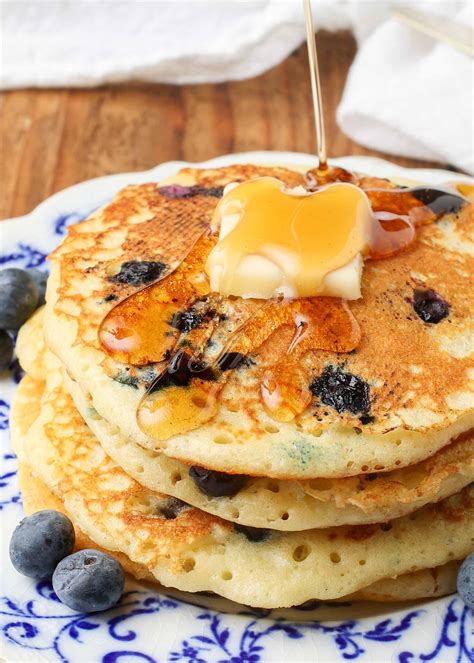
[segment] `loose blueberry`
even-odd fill
[[[200,490],[207,495],[213,497],[232,496],[238,493],[244,486],[248,479],[246,476],[237,474],[228,474],[211,470],[198,466],[191,466],[189,470],[189,475]]]
[[[119,563],[111,555],[92,549],[86,549],[77,552],[63,559],[57,566],[52,578],[53,589],[60,600],[70,608],[78,612],[96,612],[109,609],[119,601],[123,592],[125,579],[124,571]]]
[[[11,362],[13,355],[14,344],[9,334],[5,331],[0,331],[0,370],[4,370],[8,368]]]
[[[311,383],[310,388],[311,392],[324,404],[332,407],[339,413],[347,411],[353,414],[368,414],[370,408],[369,389],[369,385],[362,379],[350,373],[346,373],[338,366],[327,366],[322,374]]]
[[[435,291],[431,289],[426,290],[415,290],[413,300],[413,308],[420,319],[427,323],[436,324],[438,323],[449,315],[449,304]]]
[[[34,281],[37,288],[37,302],[36,306],[37,308],[45,304],[45,298],[46,286],[48,277],[47,273],[38,269],[29,269],[28,273]]]
[[[58,563],[73,551],[75,540],[75,535],[72,523],[63,513],[52,510],[43,510],[24,518],[13,532],[10,543],[10,559],[16,570],[26,576],[37,578],[50,578]]]
[[[463,562],[459,570],[457,580],[457,589],[460,596],[464,602],[469,608],[474,610],[474,553],[471,553]]]
[[[165,263],[158,261],[140,261],[136,260],[124,262],[121,266],[120,270],[116,275],[109,277],[109,280],[115,283],[119,283],[136,286],[148,284],[160,278],[165,268]]]
[[[17,330],[29,318],[36,308],[38,297],[38,292],[34,280],[26,270],[14,268],[9,268],[0,271],[0,291],[1,295],[0,304],[0,329],[4,329]]]

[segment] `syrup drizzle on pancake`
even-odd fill
[[[313,397],[310,370],[306,368],[305,357],[310,353],[321,350],[347,354],[360,343],[361,330],[347,302],[336,298],[315,298],[256,300],[224,297],[210,291],[209,281],[202,267],[217,238],[209,231],[197,232],[195,242],[177,265],[174,255],[174,269],[166,269],[160,280],[131,295],[112,309],[102,323],[99,334],[103,349],[117,361],[139,366],[161,363],[161,373],[143,398],[137,413],[139,425],[150,436],[161,440],[197,428],[212,418],[217,411],[220,394],[235,370],[244,370],[250,366],[259,373],[261,401],[268,413],[277,421],[289,421],[309,407]],[[466,200],[453,192],[423,187],[396,190],[389,181],[363,177],[338,168],[329,168],[322,173],[318,170],[307,172],[307,188],[311,190],[333,181],[350,181],[365,190],[374,212],[375,238],[369,258],[381,259],[406,249],[415,239],[417,226],[431,223],[444,213],[456,211]],[[160,259],[168,265],[173,264],[162,252]]]

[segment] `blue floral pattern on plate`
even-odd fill
[[[122,601],[113,609],[101,614],[76,614],[58,601],[49,582],[36,582],[19,576],[10,565],[7,549],[10,533],[22,515],[21,499],[16,480],[17,460],[9,446],[8,427],[9,406],[21,372],[15,361],[10,372],[2,375],[0,403],[0,515],[2,530],[2,578],[0,582],[0,652],[9,661],[37,661],[83,663],[130,663],[144,661],[150,663],[238,663],[359,661],[411,663],[424,661],[474,663],[474,617],[458,597],[451,597],[409,606],[317,604],[311,612],[254,610],[233,604],[222,599],[188,595],[129,580]],[[149,172],[107,177],[77,185],[54,196],[25,218],[5,222],[6,236],[0,255],[0,268],[11,266],[46,268],[46,256],[59,242],[69,226],[80,221],[122,187],[130,183],[158,180],[174,172],[183,164],[162,164]],[[257,153],[216,159],[209,163],[213,166],[233,162],[312,163],[308,155]],[[342,165],[385,176],[395,170],[397,175],[416,179],[418,173],[395,168],[386,162],[364,158],[335,160]],[[441,181],[445,175],[433,170],[429,177],[432,182]]]

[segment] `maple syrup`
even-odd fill
[[[356,348],[360,340],[360,328],[347,303],[339,298],[319,298],[281,299],[266,300],[262,305],[250,301],[246,318],[228,338],[217,354],[210,359],[205,357],[202,344],[198,352],[187,335],[185,348],[178,343],[177,349],[152,387],[142,400],[138,412],[138,423],[143,430],[156,439],[164,440],[176,434],[188,432],[210,420],[216,414],[219,397],[234,369],[253,364],[253,356],[258,357],[262,369],[261,392],[264,405],[276,420],[287,421],[303,411],[310,402],[309,377],[301,367],[301,359],[309,352],[320,350],[348,352]],[[294,382],[295,371],[300,373],[300,381]],[[289,331],[289,343],[285,341],[285,331]],[[262,347],[269,341],[271,348]]]
[[[312,90],[313,114],[315,125],[315,132],[317,145],[318,163],[317,169],[322,175],[328,170],[324,121],[324,113],[321,88],[316,43],[312,17],[311,5],[310,0],[304,0],[304,9],[306,32],[308,55],[311,86]]]
[[[457,190],[460,194],[466,198],[470,199],[474,199],[474,185],[466,182],[457,182],[454,186],[455,190]]]
[[[99,341],[106,352],[119,362],[140,366],[161,361],[168,358],[180,335],[179,324],[181,312],[187,310],[192,302],[208,294],[210,288],[208,280],[202,272],[196,269],[203,257],[209,253],[214,243],[209,234],[205,234],[198,237],[189,253],[182,260],[178,266],[156,283],[135,293],[118,304],[109,312],[102,322],[99,331]]]

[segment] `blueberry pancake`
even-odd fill
[[[464,558],[472,548],[474,509],[473,487],[469,487],[435,505],[426,506],[411,515],[380,524],[336,527],[295,532],[278,532],[235,525],[161,493],[144,488],[122,470],[105,452],[83,421],[69,397],[61,388],[61,377],[59,371],[50,371],[45,383],[35,383],[27,376],[20,386],[12,422],[14,443],[21,461],[28,464],[32,473],[59,499],[77,527],[97,546],[126,556],[133,564],[143,568],[162,584],[190,591],[212,591],[230,599],[251,605],[271,608],[297,605],[312,599],[337,599],[389,578],[417,572],[427,568],[441,567],[451,561]],[[30,423],[30,411],[37,411],[36,401],[41,400],[39,414],[30,426],[18,426],[23,414]],[[281,582],[273,582],[276,568]]]
[[[309,298],[280,303],[220,295],[211,291],[204,265],[217,240],[210,223],[224,185],[268,174],[289,186],[309,186],[304,174],[284,168],[239,165],[211,170],[184,169],[169,182],[128,187],[86,221],[70,228],[66,239],[52,255],[44,327],[47,344],[88,397],[99,416],[135,444],[197,466],[230,474],[290,480],[345,477],[392,471],[427,459],[473,426],[473,307],[472,266],[474,252],[472,202],[455,196],[442,208],[439,195],[426,188],[413,190],[412,203],[427,221],[418,227],[415,240],[405,250],[384,259],[366,261],[362,279],[362,298],[347,303],[335,298]],[[299,345],[299,353],[289,353],[300,330],[294,321],[301,315],[313,315],[320,323],[312,336]],[[394,185],[372,177],[353,176],[370,199],[374,191],[390,193]],[[149,430],[150,403],[166,413],[164,425]],[[269,396],[276,383],[283,398],[276,406]],[[196,385],[213,399],[194,396]]]
[[[134,576],[192,592],[209,591],[241,603],[266,608],[290,607],[314,600],[363,599],[389,601],[438,596],[454,591],[458,563],[474,550],[474,509],[473,206],[465,190],[400,184],[335,168],[305,172],[281,167],[238,165],[213,169],[186,168],[163,182],[128,187],[85,221],[68,229],[68,235],[52,255],[45,304],[18,333],[17,354],[26,373],[12,407],[11,433],[21,463],[20,482],[27,509],[55,507],[72,518],[79,544],[111,552]]]

